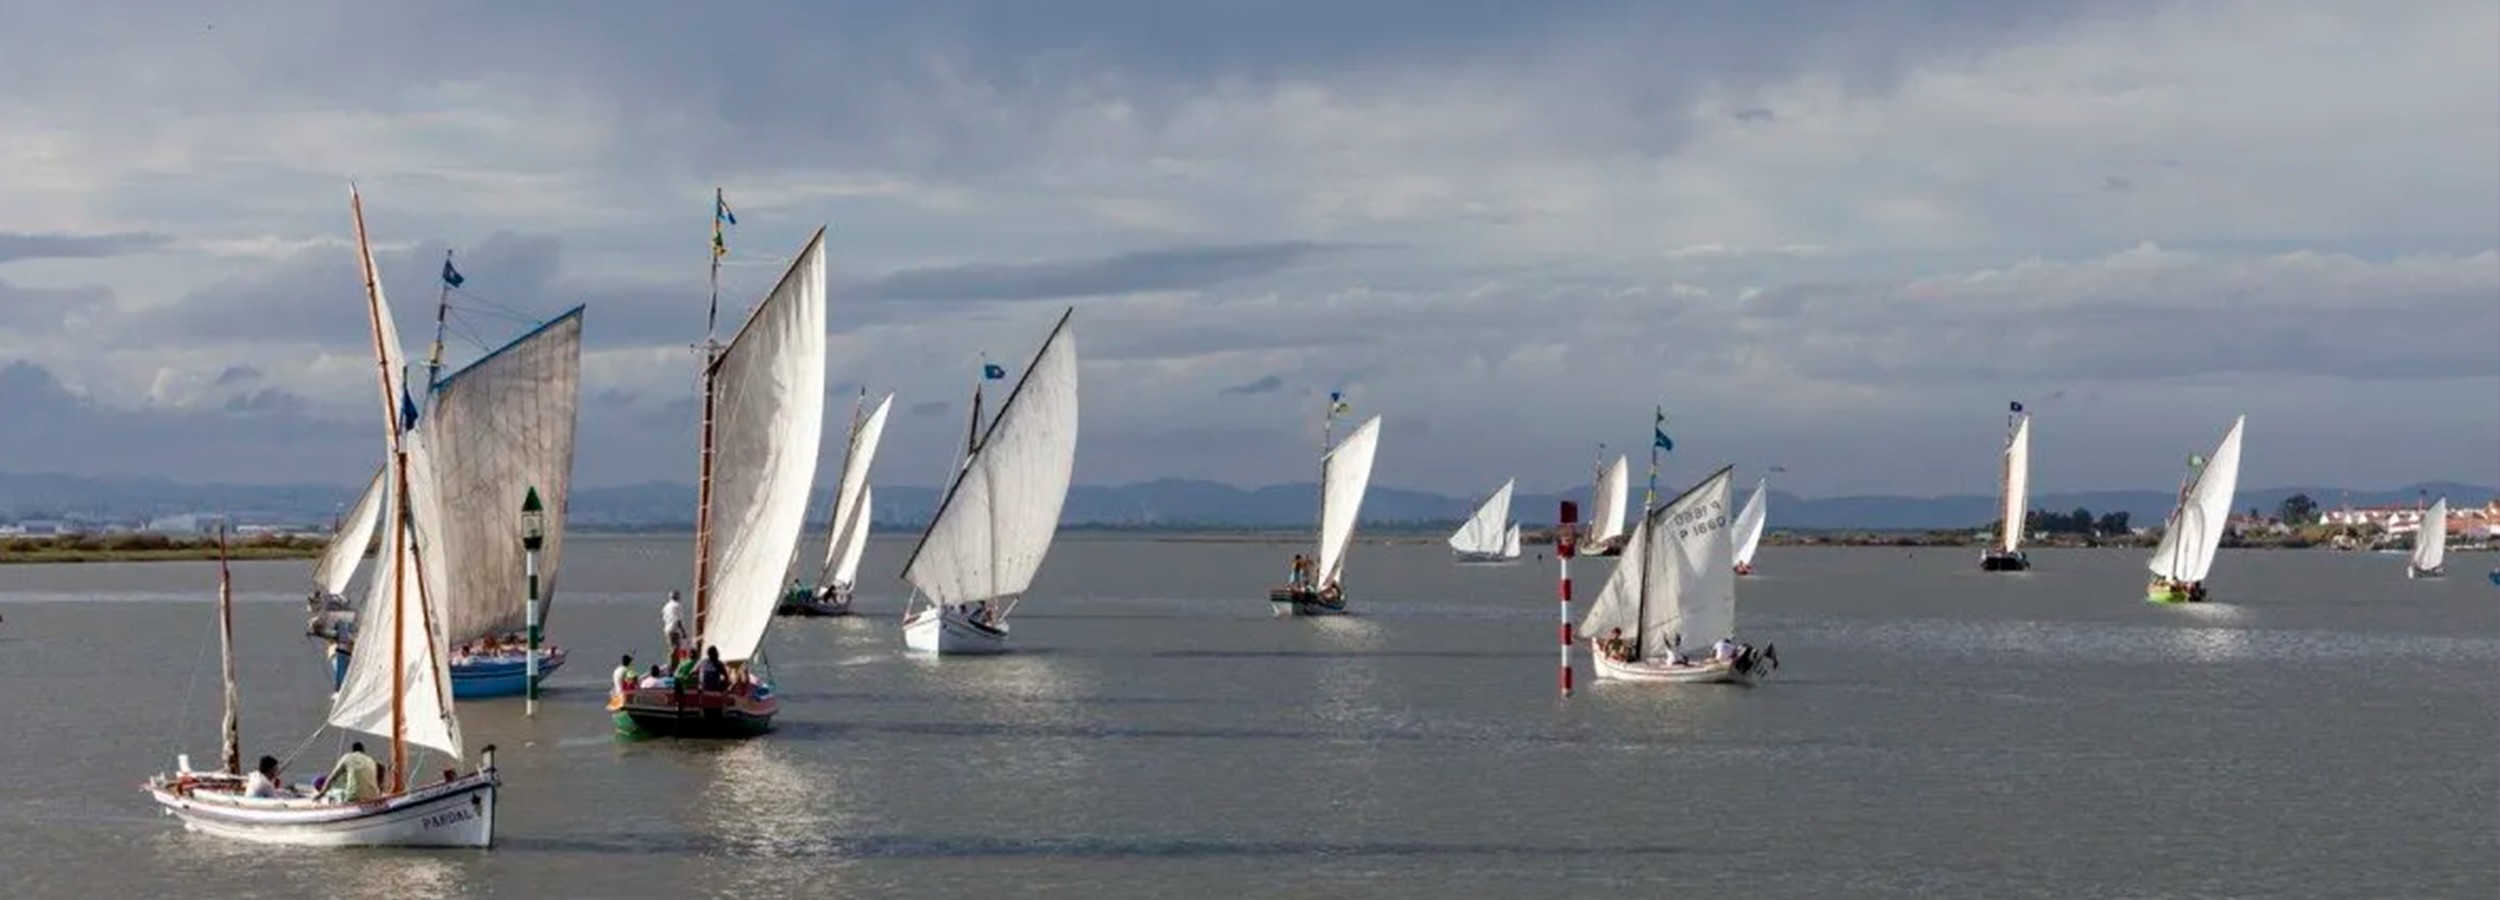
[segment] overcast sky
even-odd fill
[[[1325,392],[1387,417],[1376,483],[1473,494],[1514,476],[1530,491],[1584,482],[1598,442],[1639,453],[1654,403],[1669,409],[1674,482],[1730,461],[1801,494],[1989,492],[2008,399],[2037,412],[2035,491],[2166,487],[2245,412],[2247,486],[2500,479],[2500,6],[2487,0],[1474,2],[1470,0],[1143,0],[695,3],[52,3],[0,0],[11,35],[0,58],[0,469],[251,482],[360,480],[381,447],[346,198],[358,181],[409,341],[429,335],[435,269],[451,247],[469,281],[452,317],[456,360],[577,303],[589,304],[579,483],[690,479],[712,188],[737,209],[722,317],[733,324],[816,226],[827,225],[835,285],[829,422],[846,421],[855,384],[900,392],[877,479],[930,485],[946,474],[979,355],[1019,368],[1062,308],[1073,305],[1084,380],[1080,483],[1195,476],[1251,485],[1311,478]]]

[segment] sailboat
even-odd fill
[[[867,478],[894,397],[890,392],[864,417],[855,403],[842,474],[834,493],[826,556],[812,588],[795,583],[776,611],[781,615],[838,616],[849,615],[859,568],[868,542],[873,498]]]
[[[1297,556],[1293,581],[1269,591],[1269,600],[1274,614],[1307,616],[1341,614],[1348,611],[1342,576],[1375,460],[1382,417],[1375,415],[1353,430],[1346,439],[1322,453],[1318,542],[1314,556]],[[1331,392],[1323,429],[1323,448],[1333,430],[1334,418],[1350,409],[1339,392]]]
[[[1759,479],[1755,490],[1736,517],[1731,532],[1731,539],[1734,543],[1733,570],[1738,576],[1750,576],[1753,572],[1752,560],[1758,548],[1766,526],[1767,516],[1767,478]]]
[[[2154,603],[2202,602],[2207,594],[2203,583],[2210,571],[2226,529],[2238,477],[2245,415],[2238,417],[2209,457],[2190,457],[2191,470],[2180,491],[2180,499],[2166,523],[2163,535],[2148,564],[2152,576],[2146,599]]]
[[[1628,537],[1626,529],[1629,518],[1629,480],[1628,455],[1619,455],[1610,466],[1603,464],[1601,451],[1601,462],[1593,489],[1593,513],[1589,531],[1582,537],[1577,552],[1586,556],[1614,556],[1620,553]]]
[[[1778,666],[1775,646],[1758,653],[1734,643],[1736,587],[1729,514],[1731,467],[1724,467],[1672,501],[1647,513],[1635,526],[1613,572],[1579,629],[1590,639],[1598,679],[1641,682],[1750,684]],[[1723,650],[1706,659],[1686,661],[1681,652],[1682,635],[1720,641]]]
[[[2406,572],[2408,578],[2444,578],[2444,563],[2447,541],[2447,503],[2444,497],[2429,508],[2420,521]]]
[[[1515,486],[1515,479],[1498,488],[1447,541],[1459,563],[1499,563],[1516,561],[1520,553],[1518,524],[1509,521],[1509,510]]]
[[[522,530],[524,495],[534,488],[556,513],[545,517],[537,572],[542,630],[556,592],[577,426],[583,308],[578,305],[455,371],[441,375],[443,304],[438,305],[437,335],[426,370],[426,405],[413,427],[427,436],[429,477],[419,480],[412,499],[435,525],[427,549],[443,561],[436,602],[449,651],[453,696],[462,699],[522,696],[530,684],[527,595],[528,563],[523,545],[512,537]],[[327,649],[335,684],[342,683],[353,653],[353,622],[334,629]],[[537,677],[542,681],[567,661],[562,647],[538,647]]]
[[[749,737],[769,731],[780,706],[761,648],[801,537],[822,436],[827,346],[824,228],[819,228],[726,346],[708,338],[704,347],[692,615],[695,655],[716,654],[729,671],[728,686],[675,683],[621,692],[610,701],[618,731],[631,735],[690,737]],[[715,239],[714,308],[716,313],[719,243]]]
[[[428,435],[408,428],[406,409],[415,406],[399,379],[397,335],[375,269],[358,199],[352,200],[377,356],[390,460],[382,559],[361,608],[368,652],[356,657],[332,704],[327,724],[387,741],[390,759],[377,795],[359,797],[281,787],[274,796],[251,796],[241,775],[232,656],[230,582],[221,576],[219,611],[227,707],[223,772],[194,772],[186,756],[178,757],[176,771],[153,777],[142,789],[191,830],[249,842],[314,846],[486,847],[492,845],[499,778],[491,745],[483,749],[479,767],[464,776],[448,769],[444,781],[411,787],[411,747],[461,761],[463,749],[432,589],[445,562],[423,540],[438,532],[424,504],[404,502],[428,488]]]
[[[979,381],[973,403],[974,434],[958,472],[903,569],[903,578],[913,588],[903,623],[906,648],[940,655],[1005,653],[1009,632],[1008,617],[1032,583],[1050,548],[1072,478],[1079,422],[1079,362],[1069,309],[1062,315],[985,431],[978,428]],[[992,372],[985,363],[982,381]]]
[[[369,551],[380,520],[389,469],[386,465],[376,471],[354,505],[345,514],[318,558],[312,571],[313,589],[307,599],[308,612],[307,635],[332,641],[343,640],[353,634],[354,604],[344,595]]]
[[[2030,416],[2024,412],[2021,403],[2011,403],[2011,419],[2006,446],[2002,454],[2000,484],[2000,518],[1998,540],[1981,556],[1982,571],[2023,571],[2031,568],[2027,558],[2020,548],[2027,526],[2028,449]]]

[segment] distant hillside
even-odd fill
[[[0,520],[65,519],[95,522],[135,522],[190,513],[226,513],[243,522],[326,524],[353,500],[357,486],[309,484],[271,485],[190,484],[152,478],[120,479],[0,472]],[[1079,486],[1072,489],[1062,517],[1069,524],[1154,528],[1307,528],[1316,516],[1316,487],[1310,483],[1244,488],[1202,480],[1168,479],[1118,486]],[[1994,498],[1986,496],[1915,497],[1870,495],[1807,499],[1773,490],[1769,518],[1773,529],[1926,529],[1976,526],[1994,519]],[[582,528],[655,529],[690,526],[695,497],[691,484],[651,483],[577,489],[570,500],[569,521]],[[1371,525],[1452,525],[1467,516],[1479,499],[1375,485],[1365,500],[1363,520]],[[2156,523],[2167,514],[2174,495],[2167,491],[2113,491],[2041,495],[2032,505],[2049,510],[2125,511],[2137,523]],[[924,524],[938,499],[938,489],[924,486],[878,485],[875,522],[900,528]],[[2477,505],[2499,494],[2491,487],[2439,482],[2382,490],[2351,490],[2353,505],[2408,504],[2422,491]],[[2270,512],[2287,496],[2304,492],[2326,509],[2344,502],[2343,488],[2293,487],[2243,490],[2235,505]],[[1560,493],[1518,495],[1513,514],[1531,528],[1551,524],[1559,499],[1579,500],[1588,514],[1588,487]],[[829,507],[829,492],[820,490],[810,503],[811,519]]]

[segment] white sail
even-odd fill
[[[1517,559],[1521,554],[1521,526],[1514,522],[1508,526],[1504,540],[1502,555],[1508,559]]]
[[[742,662],[756,654],[779,601],[801,536],[822,437],[827,344],[824,233],[819,228],[779,282],[749,316],[739,332],[713,360],[706,378],[712,392],[712,486],[708,513],[709,533],[704,583],[699,585],[700,643],[718,648],[723,661]]]
[[[2447,523],[2448,509],[2446,501],[2443,497],[2426,512],[2417,530],[2415,543],[2411,556],[2411,565],[2415,571],[2429,572],[2443,567],[2447,541]]]
[[[542,621],[555,596],[562,557],[579,397],[582,309],[578,306],[437,382],[432,403],[415,428],[427,436],[430,475],[413,483],[431,586],[443,636],[455,646],[483,636],[513,633],[525,628],[528,604],[526,552],[520,541],[524,497],[535,487],[547,509],[538,568]]]
[[[2001,500],[2001,531],[1999,547],[2008,554],[2018,552],[2027,526],[2028,453],[2030,430],[2030,417],[2024,414],[2019,421],[2004,453],[2003,490]]]
[[[1079,422],[1079,363],[1069,311],[1058,323],[964,465],[905,568],[903,577],[929,601],[944,604],[1018,597],[1029,588],[1050,547],[1072,477]]]
[[[1367,489],[1376,453],[1381,416],[1374,416],[1357,428],[1330,452],[1324,466],[1320,540],[1317,557],[1317,585],[1322,589],[1339,583]]]
[[[1614,463],[1604,471],[1594,489],[1596,510],[1590,521],[1592,528],[1589,538],[1590,542],[1604,542],[1624,534],[1628,521],[1629,479],[1628,456],[1618,456]]]
[[[417,561],[423,513],[402,509],[406,499],[397,480],[408,479],[411,494],[431,470],[423,434],[409,431],[397,441],[404,460],[388,488],[380,526],[385,536],[365,599],[358,608],[359,645],[334,697],[328,721],[333,726],[386,739],[394,737],[394,707],[399,711],[399,738],[460,759],[463,746],[452,704],[443,638],[434,625],[426,574]],[[372,280],[369,289],[383,397],[398,395],[398,402],[411,409],[414,401],[406,389],[404,361],[392,313],[368,247],[361,251],[364,271]],[[358,210],[359,243],[365,240]]]
[[[1636,524],[1613,572],[1579,630],[1590,638],[1602,638],[1617,627],[1632,633],[1644,658],[1655,656],[1677,641],[1688,648],[1735,635],[1735,581],[1730,513],[1730,469],[1724,468],[1672,502],[1657,509]]]
[[[1641,579],[1646,563],[1648,525],[1645,520],[1634,525],[1631,537],[1618,557],[1614,569],[1597,594],[1579,625],[1579,633],[1591,639],[1603,639],[1615,628],[1637,635],[1641,615],[1639,596]]]
[[[2147,566],[2152,573],[2182,584],[2205,580],[2214,561],[2227,524],[2238,477],[2245,416],[2240,416],[2198,471]]]
[[[387,467],[374,475],[316,562],[312,579],[323,593],[342,596],[367,553],[382,512]]]
[[[1497,554],[1503,551],[1507,538],[1506,529],[1515,483],[1508,480],[1488,498],[1447,542],[1454,551],[1471,554]]]
[[[847,534],[841,540],[844,551],[832,570],[828,583],[845,587],[856,586],[858,572],[870,537],[873,505],[873,489],[863,484],[857,509],[848,522]]]
[[[849,586],[854,584],[868,534],[868,476],[894,396],[889,392],[850,435],[841,479],[837,484],[823,580],[831,584]]]
[[[1749,565],[1757,550],[1766,527],[1767,515],[1767,478],[1758,480],[1756,489],[1738,514],[1730,534],[1735,543],[1733,561],[1734,565]]]
[[[393,525],[392,518],[401,514],[397,491],[389,491],[383,513],[383,545],[358,614],[359,639],[336,695],[327,721],[334,726],[388,740],[392,737],[393,692],[400,698],[405,741],[461,759],[462,743],[449,692],[450,680],[440,631],[429,627],[428,592],[417,554],[422,531]],[[406,436],[411,481],[424,478],[425,443],[420,432]],[[399,671],[393,672],[394,655],[398,657]]]

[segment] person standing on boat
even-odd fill
[[[663,605],[661,613],[663,621],[664,636],[672,652],[686,645],[686,627],[684,609],[680,599],[679,591],[672,589]]]

